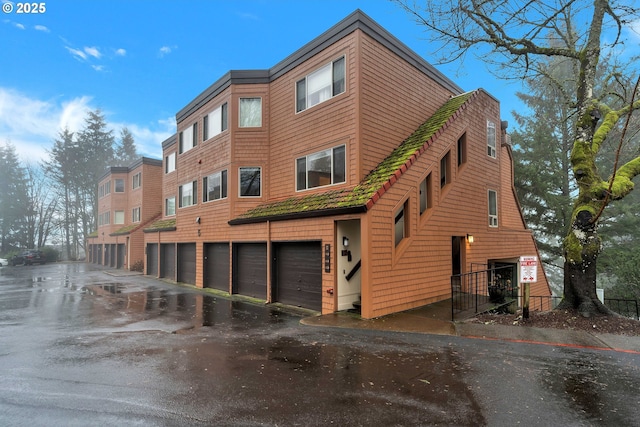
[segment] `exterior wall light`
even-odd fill
[[[467,240],[469,244],[475,243],[474,242],[474,236],[470,234],[467,234]]]
[[[349,245],[349,241],[348,237],[344,236],[343,237],[343,245],[344,247],[348,247]]]

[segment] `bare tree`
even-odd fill
[[[44,247],[52,233],[54,216],[58,205],[58,199],[50,190],[49,182],[41,169],[31,165],[25,167],[27,179],[27,190],[28,208],[25,217],[26,224],[25,225],[29,247]]]
[[[593,94],[603,49],[624,49],[623,29],[638,17],[639,10],[634,1],[592,0],[552,0],[540,1],[518,0],[426,0],[420,3],[407,0],[395,1],[420,24],[425,26],[432,41],[438,43],[442,62],[458,61],[472,51],[479,52],[484,60],[493,65],[497,75],[523,78],[537,73],[544,74],[544,61],[550,58],[564,58],[576,64],[576,83],[568,94],[575,119],[574,139],[570,160],[577,191],[573,196],[573,208],[569,226],[563,242],[564,268],[564,297],[561,307],[575,308],[586,317],[596,312],[611,313],[598,299],[596,293],[596,262],[603,246],[599,232],[599,220],[603,211],[611,201],[622,199],[634,189],[633,178],[640,174],[640,157],[634,157],[624,162],[616,162],[609,176],[603,176],[596,166],[596,159],[608,148],[617,151],[618,144],[610,145],[605,142],[614,129],[627,128],[626,119],[640,108],[637,86],[620,85],[616,98],[625,102],[619,108],[609,101],[613,97],[599,98]],[[603,42],[605,33],[612,36],[609,44]],[[624,131],[619,143],[624,142]]]

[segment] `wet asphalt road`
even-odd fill
[[[87,264],[50,264],[42,266],[0,268],[0,426],[65,426],[114,425],[353,426],[434,425],[465,426],[561,425],[565,426],[600,425],[632,426],[640,420],[640,356],[636,354],[451,337],[300,326],[300,315],[260,305],[226,299],[140,276],[116,277]]]

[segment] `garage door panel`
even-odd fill
[[[190,284],[195,284],[196,272],[196,243],[184,243],[177,245],[178,256],[177,259],[177,281],[180,282]]]
[[[320,311],[322,306],[322,251],[320,242],[297,242],[275,244],[275,270],[274,299],[285,304],[294,305]]]
[[[175,273],[176,269],[175,250],[175,244],[171,243],[169,244],[161,244],[160,249],[161,254],[160,255],[161,260],[160,271],[160,277],[165,278],[172,280],[176,279]]]
[[[266,291],[267,277],[267,252],[265,243],[243,243],[234,245],[235,256],[234,269],[234,291],[239,294],[261,299],[266,299],[267,295]]]
[[[154,276],[158,276],[158,244],[147,244],[147,275]]]
[[[216,289],[229,292],[230,274],[230,255],[228,243],[211,243],[204,246],[204,287]]]

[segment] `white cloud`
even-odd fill
[[[84,47],[84,51],[86,54],[98,59],[102,56],[98,48],[94,47]]]
[[[169,46],[164,46],[159,49],[159,57],[161,58],[168,54],[172,52],[173,48]]]
[[[19,29],[24,30],[26,29],[24,25],[20,23],[13,23],[14,26]]]
[[[96,71],[100,72],[105,70],[105,67],[102,65],[91,65],[92,68]]]
[[[122,48],[120,48],[116,50],[115,53],[117,56],[126,56],[126,50]]]
[[[7,88],[0,87],[0,143],[11,142],[15,147],[22,160],[31,162],[47,158],[46,150],[50,149],[60,130],[66,127],[74,133],[82,128],[91,98],[86,96],[72,99],[61,103],[54,101],[45,101],[31,98],[26,95]]]
[[[36,25],[34,26],[35,30],[49,33],[51,31],[46,26],[40,25]]]
[[[85,60],[87,59],[87,54],[84,52],[80,50],[65,46],[65,47],[76,59]]]

